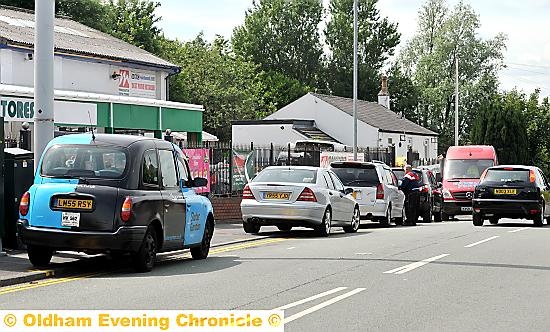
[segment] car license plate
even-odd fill
[[[494,194],[497,195],[516,195],[517,193],[517,189],[510,189],[506,188],[508,189],[494,189]]]
[[[93,207],[93,201],[91,200],[79,199],[74,199],[58,198],[55,202],[55,207],[59,209],[65,209],[80,210],[91,211]]]
[[[264,199],[269,200],[289,200],[290,198],[290,193],[278,192],[265,192],[264,195]]]
[[[473,210],[473,208],[471,207],[461,207],[461,211],[466,212],[472,212]]]
[[[62,212],[62,217],[61,224],[62,226],[75,227],[79,227],[80,215],[80,213],[68,212]]]

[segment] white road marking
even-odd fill
[[[483,243],[493,240],[497,238],[499,238],[499,236],[494,236],[471,244],[464,246],[466,248],[470,248]]]
[[[529,227],[525,227],[521,228],[509,231],[509,233],[514,233],[529,229],[531,228]]]
[[[443,255],[436,256],[406,265],[395,269],[384,272],[384,274],[403,274],[430,263],[434,261],[438,260],[449,255],[450,254],[441,254]]]
[[[347,287],[337,287],[337,288],[318,294],[298,301],[279,307],[272,310],[283,310],[291,308],[305,303],[310,302],[334,293],[347,289]]]
[[[295,249],[297,247],[288,247],[290,248],[286,248],[289,250]]]
[[[374,253],[367,252],[365,253],[361,252],[359,253],[355,253],[355,255],[371,255]]]
[[[306,315],[310,314],[323,308],[345,299],[356,294],[366,290],[366,288],[356,288],[356,289],[328,300],[312,307],[285,318],[284,321],[285,324],[293,321]]]

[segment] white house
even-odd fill
[[[308,139],[315,140],[330,140],[353,147],[353,99],[313,93],[309,93],[269,116],[265,120],[255,121],[235,121],[232,130],[233,145],[248,145],[252,142],[256,145],[284,145],[300,140]],[[418,152],[420,159],[437,159],[438,144],[437,140],[438,134],[402,117],[386,107],[374,102],[358,101],[357,109],[358,113],[358,147],[378,148],[395,147],[396,153],[396,160],[405,160],[408,151]],[[379,102],[388,105],[388,98],[382,94]]]

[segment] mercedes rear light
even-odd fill
[[[299,196],[297,200],[297,201],[316,202],[318,202],[314,193],[310,188],[306,187]]]
[[[133,203],[131,198],[127,196],[124,201],[122,205],[120,217],[123,222],[127,222],[130,220],[132,213],[131,211]]]
[[[24,193],[20,201],[19,210],[19,211],[22,216],[26,216],[28,214],[30,202],[30,194],[28,191]]]
[[[384,188],[382,184],[380,182],[377,186],[376,197],[376,199],[384,199]]]
[[[243,190],[242,197],[243,201],[245,199],[255,199],[255,198],[248,184],[246,184]]]

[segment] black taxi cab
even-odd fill
[[[512,166],[497,166],[488,168],[482,175],[479,184],[475,189],[473,200],[473,225],[482,226],[485,220],[489,220],[491,224],[497,224],[501,218],[525,219],[532,220],[535,226],[541,226],[550,216],[550,188],[547,178],[539,168],[532,166],[510,165]]]
[[[167,141],[145,137],[107,134],[77,134],[57,137],[48,144],[38,164],[33,184],[20,200],[20,217],[17,224],[18,234],[27,247],[29,259],[34,266],[48,265],[55,251],[62,250],[117,254],[130,253],[135,269],[140,272],[149,271],[154,267],[156,253],[190,248],[193,259],[207,258],[214,229],[214,216],[211,203],[206,197],[196,194],[194,188],[206,186],[206,178],[192,178],[188,163],[182,151],[175,145]]]

